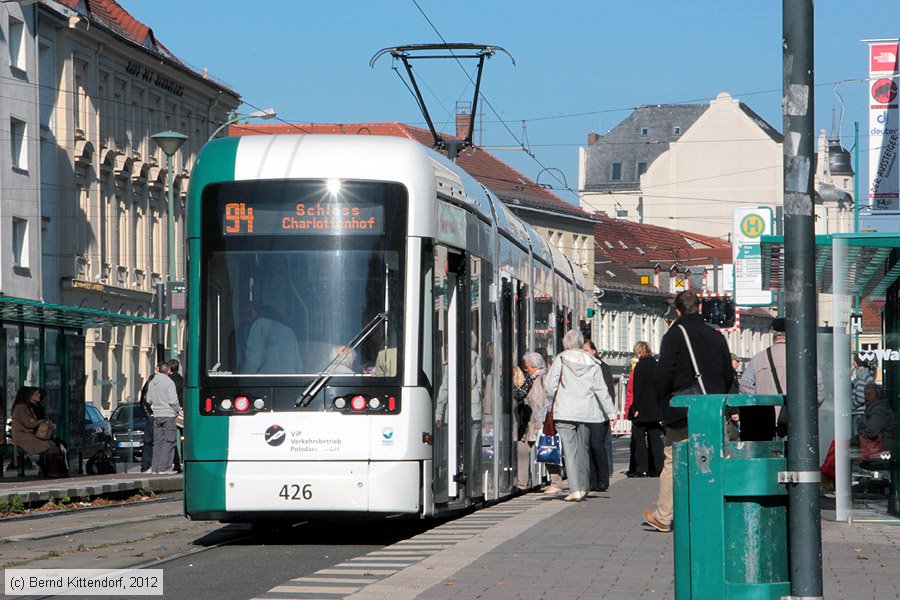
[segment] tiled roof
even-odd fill
[[[517,207],[544,210],[584,219],[592,219],[590,214],[565,201],[486,151],[478,148],[468,148],[457,155],[457,164],[506,203]],[[300,124],[262,124],[234,125],[229,128],[229,135],[281,134],[290,133],[365,135],[381,135],[403,137],[415,140],[428,147],[433,147],[433,138],[429,130],[395,122],[376,123]],[[446,139],[462,139],[452,135],[441,134]]]
[[[714,258],[724,263],[731,262],[731,244],[719,238],[712,238],[693,233],[670,229],[654,225],[637,223],[601,216],[601,221],[594,226],[596,261],[611,260],[634,267],[652,265],[657,262],[667,267],[676,263],[688,266],[692,264],[709,264]]]
[[[640,280],[640,274],[627,266],[612,260],[597,260],[595,264],[595,286],[603,290],[614,290],[639,292],[646,295],[661,296],[669,296],[670,294],[652,285],[641,285]]]

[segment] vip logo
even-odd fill
[[[286,438],[286,434],[285,430],[276,424],[268,428],[265,433],[265,441],[271,446],[278,446],[282,444]]]

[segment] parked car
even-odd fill
[[[116,472],[115,461],[115,455],[112,449],[112,435],[110,423],[95,406],[86,403],[84,415],[84,433],[82,455],[87,458],[86,469],[89,474],[107,474]]]
[[[142,454],[145,427],[152,426],[143,409],[137,401],[120,405],[113,412],[110,418],[113,442],[117,456],[123,461],[127,461],[130,453],[132,458],[140,458]]]

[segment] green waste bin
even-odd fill
[[[673,446],[675,593],[676,600],[721,600],[779,599],[790,594],[788,555],[788,500],[786,488],[778,482],[778,472],[787,470],[783,442],[730,442],[725,440],[724,424],[727,406],[779,406],[784,402],[781,395],[704,395],[674,397],[671,404],[688,408],[688,439]]]

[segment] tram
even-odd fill
[[[457,165],[415,141],[394,137],[339,135],[276,135],[227,138],[207,143],[191,176],[187,210],[188,289],[184,511],[192,519],[248,522],[353,515],[368,517],[402,515],[429,517],[498,500],[515,492],[516,463],[512,372],[522,354],[542,346],[553,356],[564,333],[585,314],[587,291],[581,270]],[[540,482],[541,472],[533,467],[532,482]]]

